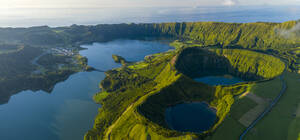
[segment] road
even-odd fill
[[[243,139],[248,132],[261,120],[264,116],[272,110],[272,109],[277,103],[283,94],[285,93],[287,86],[286,87],[286,82],[284,80],[284,76],[283,73],[280,77],[281,83],[282,83],[282,87],[280,93],[278,95],[270,104],[264,111],[264,112],[261,113],[258,118],[251,123],[241,135],[239,139],[239,140],[243,140]]]
[[[43,52],[42,54],[34,58],[31,62],[32,64],[37,66],[42,67],[41,65],[36,62],[43,56],[49,53],[47,52]]]

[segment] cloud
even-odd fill
[[[287,38],[292,38],[299,37],[300,35],[300,22],[298,22],[295,26],[290,29],[286,30],[279,30],[279,34],[284,37]]]
[[[227,6],[233,6],[237,4],[237,1],[233,0],[224,0],[222,4],[222,5]]]

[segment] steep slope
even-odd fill
[[[245,81],[256,80],[268,79],[279,75],[283,71],[285,67],[283,62],[276,58],[272,56],[251,51],[238,49],[212,49],[208,50],[206,49],[202,49],[198,47],[192,47],[183,50],[178,57],[176,64],[176,68],[181,72],[189,76],[194,78],[199,77],[206,75],[223,75],[228,74],[236,76],[241,78],[245,80]]]

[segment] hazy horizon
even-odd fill
[[[0,0],[0,133],[0,140],[150,140],[192,140],[196,139],[209,140],[300,140],[300,0]]]
[[[20,27],[43,26],[45,25],[53,27],[64,26],[69,26],[73,24],[84,25],[109,24],[126,23],[151,23],[174,22],[188,22],[205,21],[228,22],[237,22],[241,23],[250,22],[283,22],[291,20],[296,20],[300,19],[300,8],[297,6],[201,6],[197,7],[147,7],[149,8],[141,7],[136,7],[108,8],[110,7],[102,8],[8,8],[4,10],[0,8],[0,27]]]

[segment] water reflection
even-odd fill
[[[105,74],[102,72],[93,71],[95,72],[79,72],[69,77],[66,81],[56,84],[52,92],[49,94],[42,91],[35,92],[31,91],[24,91],[12,96],[10,101],[6,104],[0,105],[0,139],[7,140],[57,140],[59,139],[82,140],[84,135],[93,125],[94,119],[97,113],[98,108],[102,106],[93,102],[92,97],[95,93],[99,92],[99,82],[105,78]],[[115,41],[104,43],[95,43],[91,45],[82,45],[86,50],[81,51],[80,54],[87,57],[89,65],[102,70],[108,70],[114,68],[121,66],[115,63],[112,58],[112,54],[120,55],[131,61],[138,61],[143,59],[147,55],[155,53],[167,51],[171,48],[167,45],[152,41],[122,40]]]

